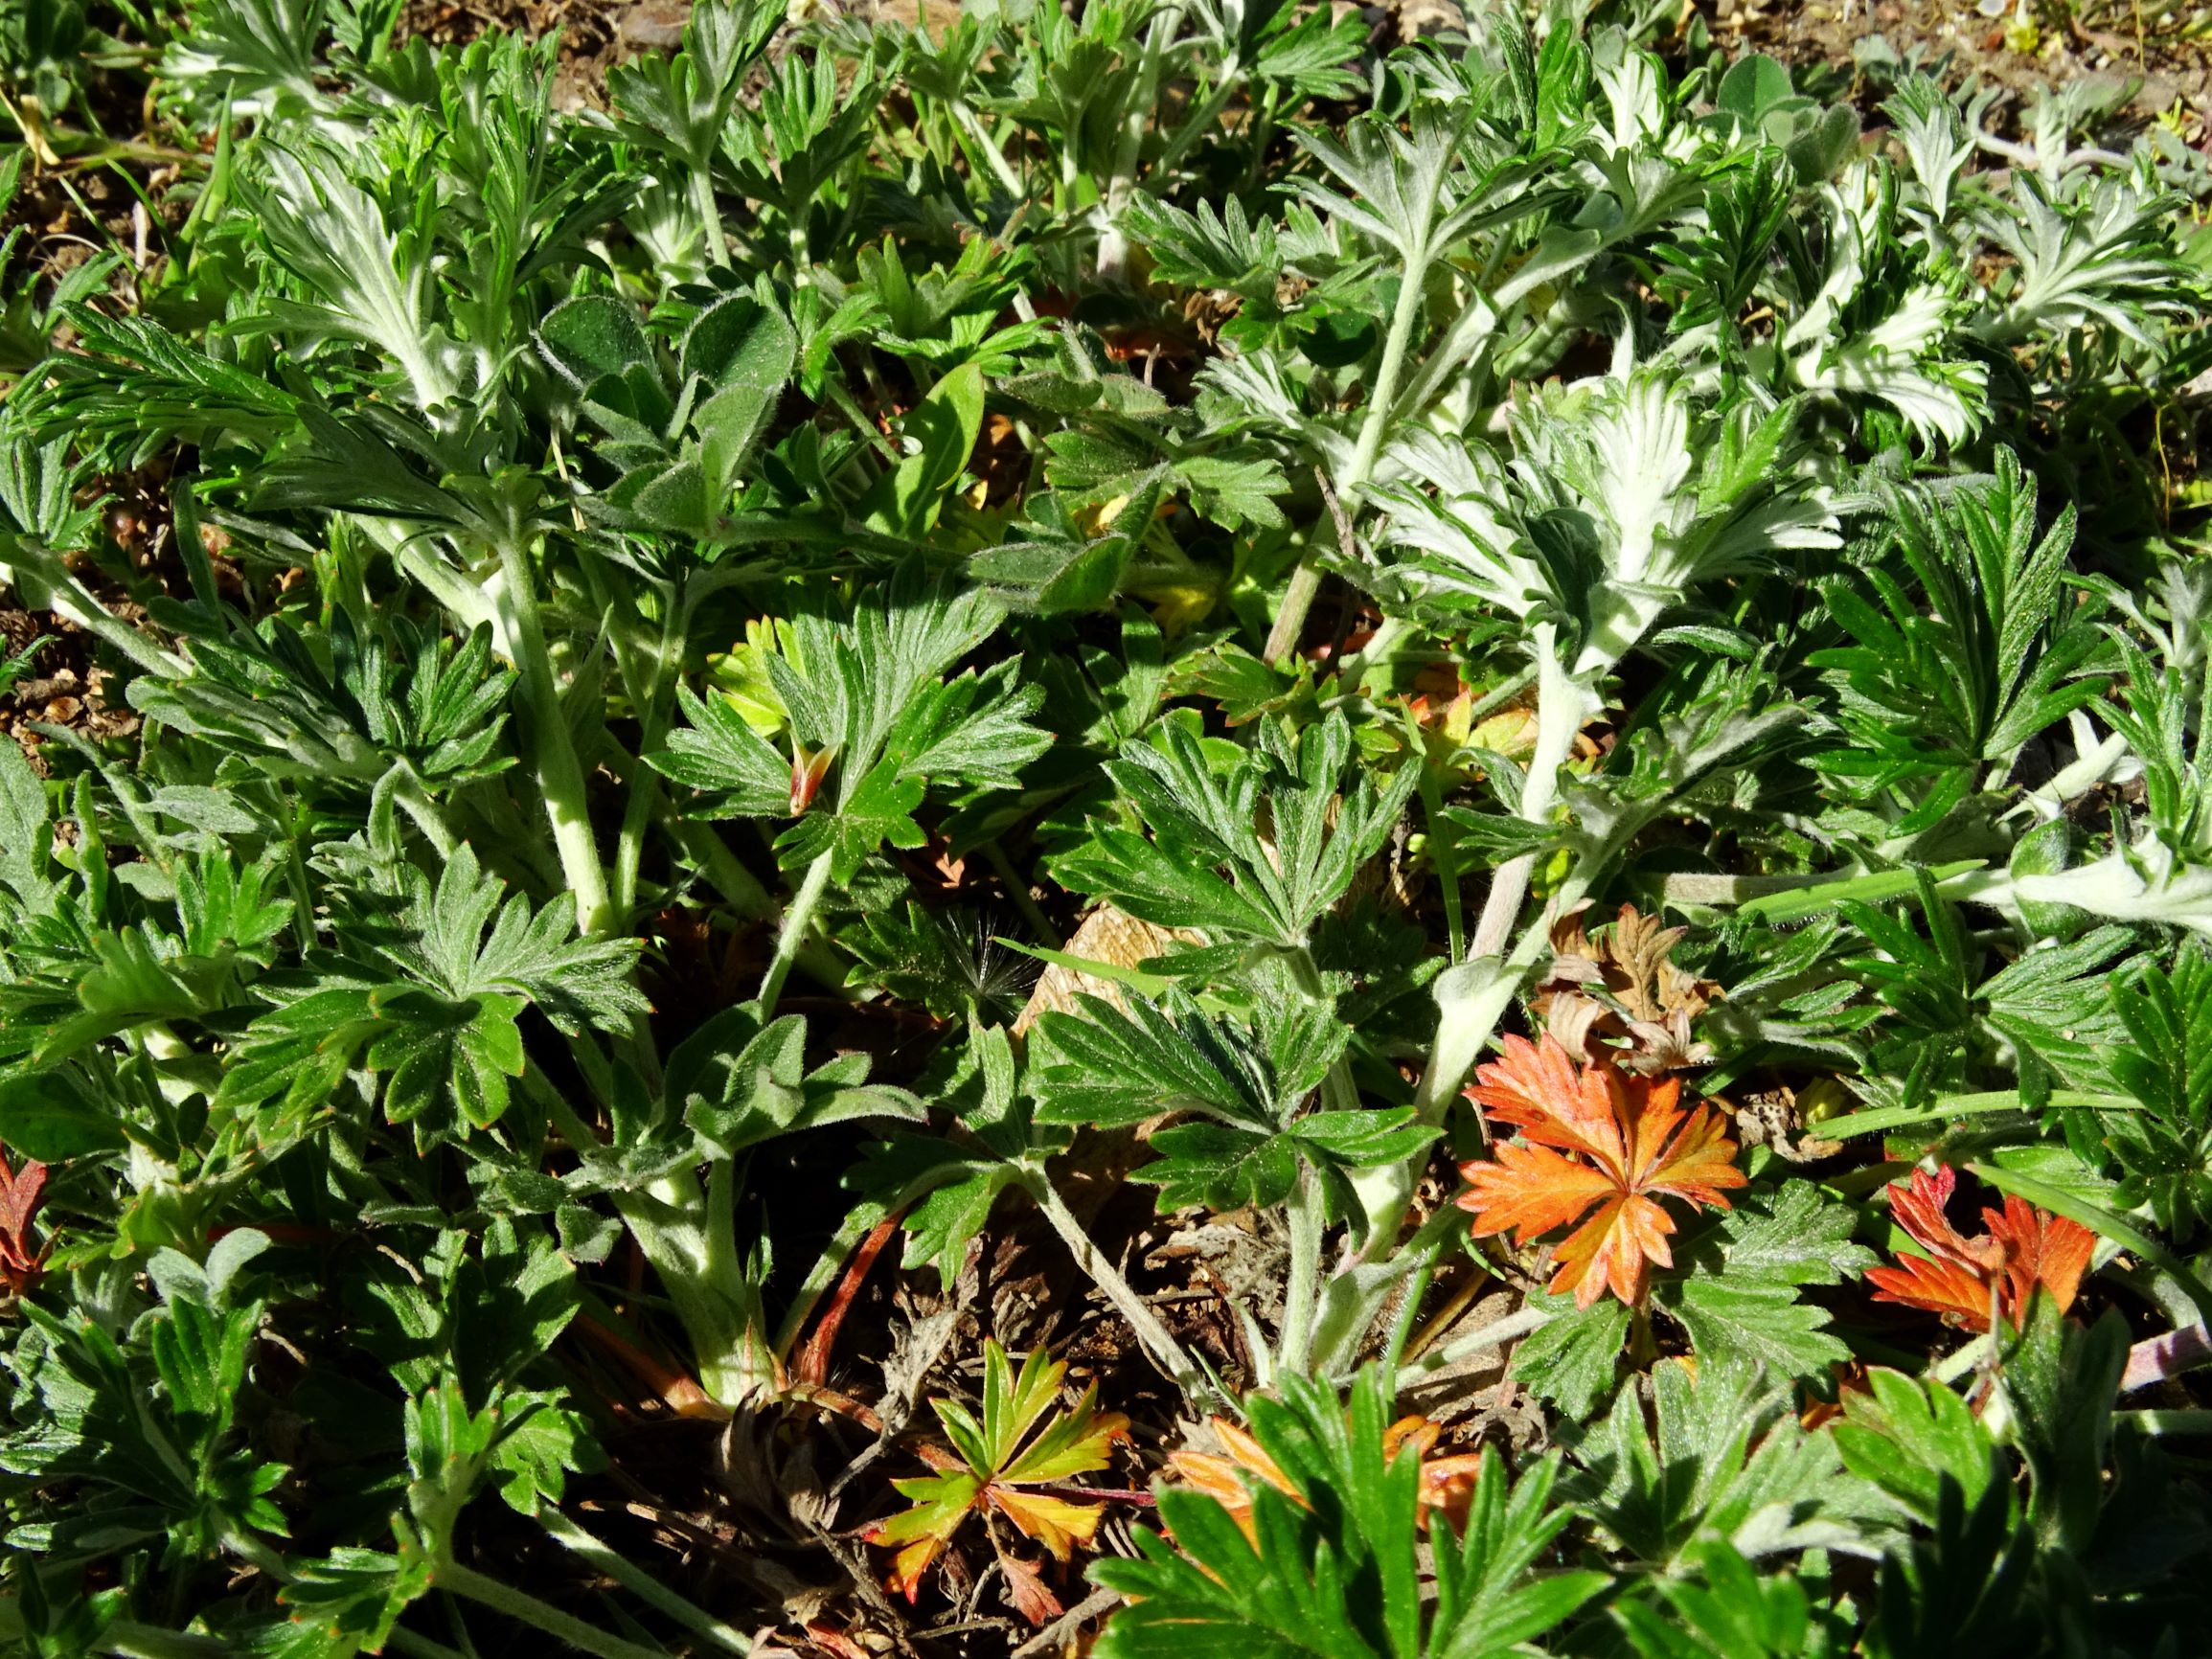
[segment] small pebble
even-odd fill
[[[690,8],[673,0],[649,0],[646,4],[635,5],[625,14],[617,30],[618,36],[627,43],[640,49],[671,49],[680,46]]]

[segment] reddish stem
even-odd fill
[[[809,1405],[846,1417],[872,1432],[880,1433],[883,1426],[880,1417],[869,1406],[836,1391],[821,1386],[799,1382],[789,1385],[781,1391],[783,1398],[791,1402]]]
[[[1113,1502],[1143,1508],[1156,1508],[1156,1500],[1151,1492],[1142,1489],[1086,1487],[1064,1483],[1050,1483],[1025,1489],[1069,1499]]]
[[[679,1417],[727,1421],[731,1413],[712,1398],[695,1378],[661,1362],[627,1337],[600,1322],[587,1309],[573,1322],[572,1329],[618,1360]]]
[[[801,1382],[818,1387],[826,1382],[830,1355],[840,1327],[869,1269],[897,1228],[902,1213],[893,1213],[877,1225],[860,1243],[832,1295],[828,1299],[813,1332],[798,1357],[795,1372]]]

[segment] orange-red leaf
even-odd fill
[[[41,1204],[47,1172],[46,1165],[27,1158],[18,1170],[11,1170],[4,1154],[0,1154],[0,1284],[18,1296],[37,1286],[52,1247],[52,1239],[34,1250],[32,1239],[32,1225]]]
[[[933,1534],[916,1540],[901,1548],[895,1557],[892,1570],[887,1579],[887,1588],[904,1596],[910,1605],[916,1602],[927,1569],[944,1550],[947,1540],[943,1536]]]
[[[1475,1233],[1486,1236],[1514,1229],[1518,1242],[1526,1243],[1545,1233],[1579,1220],[1590,1207],[1618,1193],[1618,1183],[1602,1170],[1575,1161],[1546,1148],[1503,1142],[1494,1148],[1494,1161],[1468,1164],[1461,1172],[1470,1185],[1458,1201],[1476,1216]]]
[[[1676,1105],[1677,1084],[1671,1079],[1653,1085],[1635,1079],[1636,1087],[1649,1089],[1650,1101],[1637,1119],[1630,1178],[1635,1192],[1665,1193],[1703,1207],[1729,1209],[1722,1190],[1745,1187],[1748,1179],[1735,1165],[1737,1146],[1727,1135],[1725,1121],[1712,1107],[1701,1105],[1686,1113]]]
[[[1988,1330],[1991,1302],[1989,1280],[1959,1263],[1902,1253],[1895,1267],[1870,1267],[1865,1276],[1877,1287],[1873,1299],[1920,1307],[1979,1332]]]
[[[1519,1129],[1526,1139],[1618,1163],[1623,1154],[1617,1112],[1602,1067],[1579,1068],[1565,1049],[1547,1034],[1539,1047],[1516,1034],[1505,1037],[1502,1059],[1483,1065],[1467,1093],[1494,1122]]]
[[[1011,1554],[1001,1554],[998,1558],[1006,1580],[1009,1600],[1018,1613],[1033,1625],[1040,1625],[1063,1613],[1065,1608],[1045,1583],[1035,1566]]]
[[[1422,1500],[1425,1522],[1431,1514],[1441,1513],[1455,1532],[1465,1532],[1476,1488],[1489,1454],[1487,1450],[1425,1460],[1422,1468]]]
[[[2045,1213],[2015,1195],[2006,1195],[2002,1212],[1984,1209],[1982,1217],[1990,1235],[2006,1252],[2008,1280],[2013,1307],[2023,1309],[2038,1284],[2050,1292],[2062,1313],[2071,1307],[2095,1246],[2094,1231],[2070,1219]]]
[[[1587,1307],[1608,1287],[1623,1304],[1634,1305],[1642,1298],[1648,1261],[1672,1266],[1671,1252],[1665,1240],[1675,1228],[1672,1218],[1652,1199],[1633,1193],[1620,1193],[1607,1199],[1591,1218],[1565,1239],[1553,1253],[1557,1270],[1548,1288],[1555,1294],[1575,1293],[1578,1307]]]
[[[2096,1240],[2090,1229],[2008,1195],[2002,1209],[1983,1209],[1984,1235],[1971,1239],[1958,1233],[1946,1213],[1957,1180],[1948,1166],[1931,1172],[1915,1169],[1908,1182],[1889,1188],[1895,1219],[1927,1255],[1900,1254],[1896,1266],[1869,1269],[1867,1277],[1876,1286],[1875,1299],[1921,1307],[1975,1331],[1989,1330],[1994,1297],[1997,1316],[2017,1326],[2038,1284],[2050,1292],[2062,1313],[2072,1306]]]
[[[1704,1207],[1728,1208],[1724,1191],[1745,1185],[1723,1120],[1709,1106],[1683,1107],[1677,1082],[1626,1076],[1607,1061],[1583,1067],[1547,1033],[1540,1045],[1508,1036],[1501,1060],[1483,1066],[1469,1093],[1494,1122],[1518,1129],[1521,1141],[1499,1144],[1490,1159],[1462,1166],[1468,1189],[1457,1201],[1473,1215],[1478,1236],[1513,1231],[1520,1243],[1580,1222],[1555,1253],[1554,1293],[1574,1292],[1579,1306],[1587,1307],[1608,1288],[1627,1304],[1641,1298],[1650,1263],[1672,1264],[1668,1240],[1676,1222],[1654,1199],[1663,1194]]]
[[[2004,1261],[2000,1245],[1990,1239],[1967,1239],[1951,1223],[1946,1211],[1957,1185],[1954,1170],[1944,1166],[1932,1173],[1915,1169],[1906,1184],[1891,1185],[1892,1214],[1902,1227],[1936,1260],[1950,1262],[1984,1277],[2001,1269]]]

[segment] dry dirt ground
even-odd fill
[[[1657,45],[1679,49],[1707,38],[1728,51],[1762,50],[1794,65],[1821,65],[1850,85],[1859,65],[1897,61],[1937,66],[2020,92],[2089,77],[2140,84],[2133,105],[2147,119],[2181,108],[2180,120],[2212,111],[2212,5],[2178,5],[2170,0],[1695,0],[1661,23]],[[563,33],[564,92],[581,102],[597,100],[607,64],[641,50],[674,43],[688,11],[687,0],[410,0],[401,28],[436,40],[465,38],[494,23]],[[1435,28],[1457,13],[1455,0],[1391,0],[1364,8],[1380,37]],[[849,9],[912,23],[919,10],[933,21],[957,15],[958,7],[944,0],[841,0]]]
[[[2212,106],[2212,6],[2177,6],[2161,0],[2094,0],[2089,5],[2012,0],[1717,0],[1690,9],[1703,15],[1714,40],[1730,51],[1760,50],[1796,66],[1822,66],[1850,85],[1880,78],[1884,63],[1915,65],[2004,88],[2017,99],[2087,80],[2133,89],[2131,106],[2143,119],[2168,118],[2194,142],[2201,142]]]

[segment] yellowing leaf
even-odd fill
[[[1536,711],[1528,707],[1513,707],[1498,712],[1474,724],[1459,739],[1462,742],[1516,760],[1525,760],[1534,753],[1538,722]]]
[[[995,1340],[987,1340],[980,1415],[947,1399],[932,1402],[959,1460],[933,1454],[947,1472],[893,1482],[896,1490],[914,1501],[914,1507],[867,1530],[869,1542],[899,1549],[887,1584],[913,1602],[927,1570],[969,1517],[989,1506],[1064,1563],[1078,1544],[1090,1544],[1104,1512],[1100,1507],[1024,1489],[1055,1483],[1106,1466],[1113,1442],[1129,1438],[1128,1419],[1118,1413],[1097,1413],[1092,1388],[1067,1412],[1053,1411],[1066,1366],[1033,1352],[1016,1368]],[[1049,1601],[1025,1587],[1015,1598],[1017,1608],[1030,1615]],[[1024,1583],[1041,1591],[1033,1570],[1023,1566]]]
[[[1098,1506],[1077,1504],[1064,1499],[1023,1491],[999,1483],[989,1489],[990,1501],[1026,1535],[1043,1545],[1061,1562],[1069,1559],[1075,1543],[1089,1544],[1104,1513]]]

